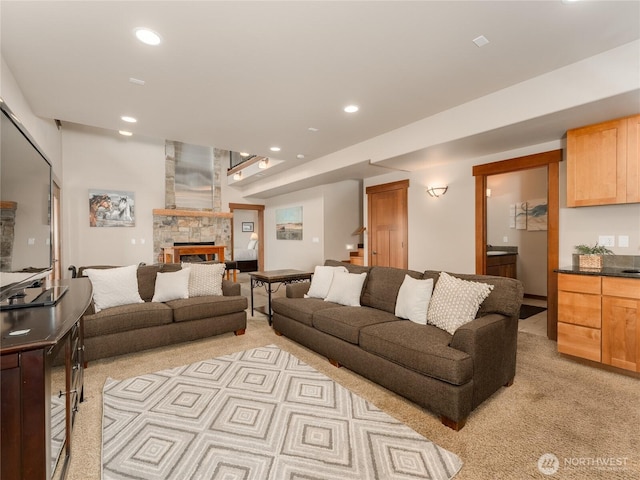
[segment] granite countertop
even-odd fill
[[[555,270],[557,273],[561,273],[583,275],[600,276],[619,277],[640,279],[640,268],[631,266],[632,267],[604,267],[601,269],[589,269],[581,268],[577,266],[566,267]]]

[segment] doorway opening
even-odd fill
[[[243,222],[239,228],[240,232],[236,232],[235,221],[235,214],[234,221],[231,222],[231,241],[233,248],[233,252],[232,259],[236,261],[245,262],[245,260],[237,260],[235,257],[236,236],[242,235],[250,237],[250,241],[257,241],[257,264],[255,269],[250,270],[264,270],[264,212],[265,206],[257,204],[249,204],[229,203],[229,209],[232,214],[236,211],[254,211],[257,215],[257,222]]]
[[[547,264],[546,268],[547,286],[547,338],[557,341],[557,276],[554,271],[558,268],[559,256],[559,163],[562,159],[563,153],[562,149],[481,165],[473,166],[473,173],[475,180],[475,211],[476,225],[475,230],[476,274],[486,274],[487,268],[487,179],[491,176],[543,167],[547,167],[547,219],[548,223],[547,238]]]

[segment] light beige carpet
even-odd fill
[[[556,344],[542,337],[521,333],[519,337],[517,371],[514,386],[500,390],[470,415],[466,426],[458,433],[442,425],[436,416],[347,370],[334,368],[325,359],[285,338],[276,336],[261,314],[256,313],[256,319],[250,318],[246,335],[238,337],[228,334],[204,340],[91,363],[85,373],[85,402],[81,404],[73,435],[73,452],[68,479],[73,480],[100,479],[100,459],[102,404],[101,392],[107,377],[122,379],[270,344],[277,345],[364,398],[437,444],[460,456],[464,465],[455,480],[482,479],[640,479],[640,380],[578,364],[555,353]],[[538,460],[545,454],[554,454],[558,460],[559,470],[553,476],[544,476],[538,469]],[[542,466],[553,466],[553,461]]]

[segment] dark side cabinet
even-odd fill
[[[0,312],[2,323],[2,338],[0,359],[1,407],[0,479],[50,480],[56,466],[57,453],[61,452],[60,458],[61,478],[65,475],[71,451],[71,435],[74,416],[83,393],[83,355],[84,351],[82,315],[89,304],[91,297],[91,285],[88,279],[73,279],[64,283],[70,288],[54,307],[33,307]],[[27,334],[15,336],[9,334],[21,330],[30,330]]]

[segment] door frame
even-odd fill
[[[486,274],[487,216],[487,200],[486,193],[488,176],[526,170],[541,167],[547,167],[547,191],[548,213],[547,250],[547,338],[557,341],[557,275],[555,271],[559,268],[559,165],[563,158],[563,149],[550,151],[481,165],[473,166],[473,174],[475,178],[475,240],[476,274]]]
[[[265,206],[260,204],[251,204],[229,203],[230,212],[233,214],[234,210],[249,210],[256,211],[258,215],[258,221],[257,232],[259,237],[258,244],[258,270],[265,270],[264,261],[264,214]],[[232,247],[234,244],[234,222],[232,219],[231,226],[231,237]]]

